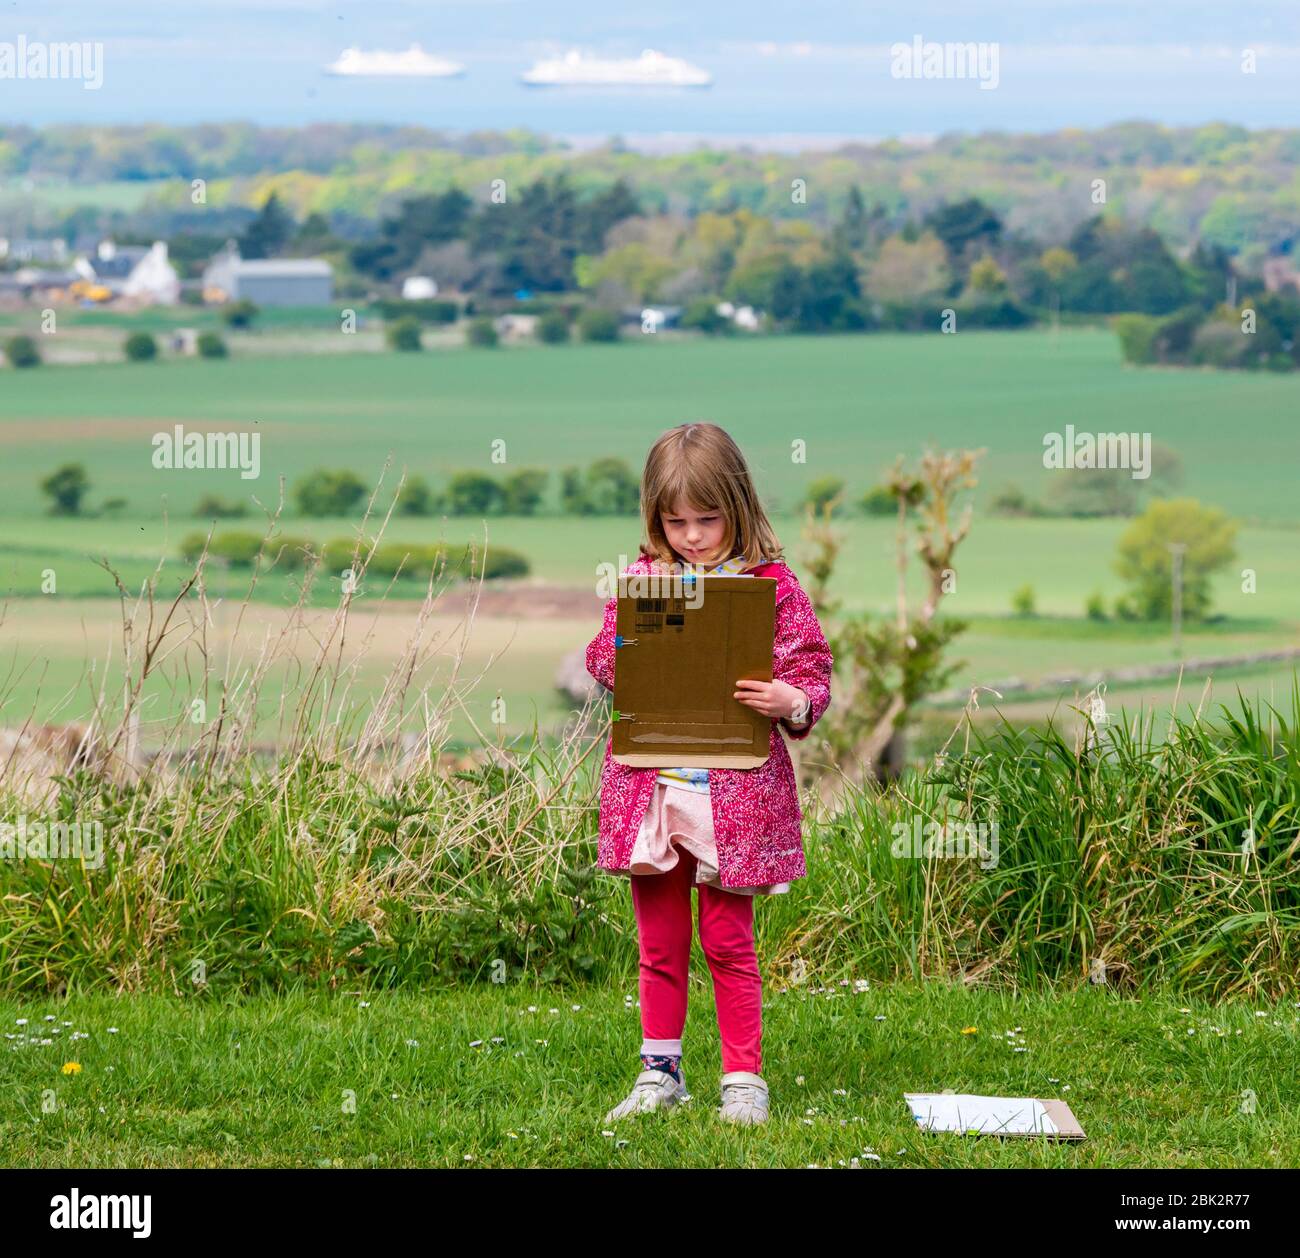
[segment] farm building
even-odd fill
[[[72,290],[73,285],[85,278],[81,270],[76,268],[59,271],[41,268],[25,267],[3,276],[0,285],[0,292],[11,300],[30,301],[34,300],[49,301],[63,300]]]
[[[333,300],[332,269],[323,259],[242,259],[233,243],[212,259],[203,275],[204,300],[211,302],[249,300],[260,306],[302,306],[326,304]]]
[[[141,299],[152,303],[172,305],[179,301],[180,279],[169,260],[167,242],[157,241],[150,247],[119,245],[110,240],[100,242],[94,260],[90,262],[91,278],[107,288],[113,295]]]
[[[627,321],[639,323],[644,331],[651,332],[679,326],[683,307],[672,305],[665,305],[644,308],[638,311],[627,311]]]
[[[55,266],[67,264],[69,253],[66,241],[61,238],[43,239],[12,239],[0,238],[0,259],[38,266]]]
[[[438,286],[435,280],[430,277],[412,275],[403,280],[401,295],[403,300],[426,300],[436,298],[438,291]]]
[[[510,342],[529,340],[535,337],[538,317],[532,314],[506,313],[495,319],[493,325],[500,339]]]

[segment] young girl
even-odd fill
[[[744,457],[727,432],[710,423],[689,423],[665,432],[649,451],[640,488],[645,541],[626,574],[686,572],[771,577],[777,580],[772,682],[737,680],[734,698],[771,718],[770,755],[762,765],[749,770],[632,768],[614,762],[608,745],[602,769],[598,866],[629,876],[640,944],[641,1071],[629,1096],[606,1115],[606,1123],[638,1112],[675,1105],[687,1096],[681,1061],[691,940],[691,886],[698,887],[700,938],[714,983],[722,1056],[721,1117],[733,1122],[764,1122],[768,1113],[768,1088],[761,1075],[761,984],[753,936],[753,895],[784,893],[805,871],[796,780],[779,727],[791,738],[806,738],[829,704],[832,657],[808,597],[781,558],[781,548],[756,494]],[[606,688],[614,689],[616,598],[607,602],[602,628],[585,652],[588,671]]]

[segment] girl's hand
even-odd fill
[[[753,680],[738,680],[733,698],[773,719],[793,718],[800,710],[806,710],[808,703],[807,697],[801,689],[779,680],[768,682]]]

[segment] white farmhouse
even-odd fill
[[[173,305],[179,300],[181,287],[179,276],[169,260],[168,247],[165,241],[155,241],[150,247],[117,245],[112,239],[99,242],[94,259],[89,261],[89,269],[94,275],[86,275],[84,267],[77,267],[85,279],[92,279],[110,290],[113,294],[155,304]]]

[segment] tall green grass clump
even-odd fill
[[[1239,697],[1240,713],[1223,706],[1218,718],[1174,718],[1160,731],[1152,714],[1095,723],[1087,714],[1072,737],[1055,721],[1039,732],[1017,729],[1004,720],[990,730],[970,725],[962,751],[938,757],[929,771],[875,797],[855,794],[810,857],[817,897],[799,939],[798,956],[824,966],[833,959],[865,976],[943,979],[1019,987],[1093,983],[1135,993],[1160,987],[1208,996],[1275,997],[1293,991],[1300,958],[1300,701],[1298,688],[1282,712]]]

